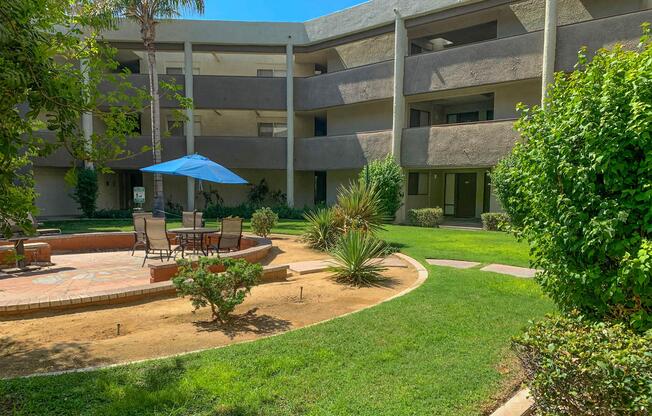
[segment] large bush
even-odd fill
[[[359,181],[355,181],[339,188],[336,205],[333,207],[336,223],[343,233],[353,230],[360,230],[366,232],[374,232],[383,229],[383,223],[387,221],[387,217],[382,206],[381,192],[376,185],[372,184],[367,185]]]
[[[329,250],[335,243],[339,235],[339,230],[335,218],[334,212],[332,208],[320,208],[314,211],[308,212],[304,216],[307,224],[302,235],[302,240],[312,248],[323,251]]]
[[[73,183],[74,187],[72,197],[77,203],[84,216],[90,218],[94,216],[97,207],[98,187],[98,178],[97,173],[94,169],[84,168],[72,170],[74,176]]]
[[[524,139],[515,146],[511,156],[497,167],[492,182],[497,188],[499,197],[521,235],[529,241],[536,266],[544,271],[537,276],[543,288],[564,311],[575,308],[592,317],[623,319],[641,331],[652,327],[652,207],[652,54],[652,47],[646,32],[638,51],[626,51],[619,47],[599,51],[590,63],[581,54],[577,70],[569,74],[557,74],[543,107],[526,108],[516,126]]]
[[[263,237],[267,237],[270,233],[272,228],[275,226],[278,221],[279,217],[271,208],[266,207],[257,210],[252,216],[251,223],[251,227],[255,234]]]
[[[620,324],[592,323],[574,315],[569,317],[559,317],[551,316],[533,326],[523,335],[515,339],[513,345],[530,379],[530,390],[540,415],[584,416],[589,415],[601,416],[650,415],[652,407],[652,334],[640,335]]]
[[[442,208],[438,207],[430,208],[410,209],[407,214],[408,225],[423,227],[430,227],[437,228],[441,223],[443,219],[443,212]]]
[[[187,260],[178,260],[179,270],[173,282],[181,296],[189,296],[195,310],[203,307],[210,306],[213,319],[223,323],[228,321],[229,315],[237,305],[241,304],[254,286],[258,283],[262,275],[262,265],[254,263],[250,263],[243,259],[229,259],[205,257],[200,257],[197,263]],[[213,272],[212,268],[222,266],[227,270],[220,273]]]
[[[372,162],[360,172],[359,179],[361,183],[366,184],[368,182],[373,185],[379,190],[381,207],[387,219],[390,220],[394,219],[396,213],[402,204],[404,175],[401,167],[395,160],[393,156],[388,154],[385,159],[376,160]]]

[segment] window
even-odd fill
[[[447,114],[446,120],[448,124],[455,123],[462,123],[475,122],[479,121],[479,114],[478,110],[473,112],[453,113]]]
[[[171,136],[184,136],[184,122],[182,121],[178,121],[173,118],[167,120],[167,130]]]
[[[317,75],[324,74],[328,72],[326,66],[319,64],[315,64],[314,67],[314,74]]]
[[[274,69],[257,69],[257,76],[260,77],[285,77],[286,75],[286,70]]]
[[[133,129],[131,132],[134,136],[138,135],[142,135],[142,115],[143,114],[140,113],[136,114],[128,114],[127,117],[129,123],[133,125]]]
[[[431,125],[430,112],[416,109],[410,109],[410,128],[417,127],[425,127]]]
[[[258,123],[258,137],[287,137],[287,123],[281,123],[273,122],[275,123],[267,122],[262,123]]]
[[[320,117],[316,116],[314,120],[314,133],[315,137],[320,137],[327,136],[327,121],[326,117]]]
[[[494,120],[494,110],[487,110],[486,113],[486,120]]]
[[[314,205],[325,205],[327,197],[327,171],[314,171]]]
[[[166,74],[169,75],[182,75],[183,73],[183,67],[179,67],[175,66],[176,67],[166,67]]]
[[[408,195],[428,195],[428,173],[410,172],[408,175]]]

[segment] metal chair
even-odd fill
[[[209,252],[214,250],[219,254],[222,250],[227,252],[239,249],[242,236],[242,231],[243,219],[236,217],[234,218],[223,218],[221,222],[221,228],[217,245],[213,245],[209,246]]]
[[[134,212],[132,215],[133,218],[134,228],[135,243],[132,249],[132,256],[134,255],[136,247],[140,246],[145,247],[147,246],[145,232],[145,219],[149,219],[153,218],[153,214],[149,212]]]
[[[143,268],[150,252],[159,251],[161,263],[163,260],[163,252],[165,251],[167,255],[167,259],[169,260],[172,252],[170,241],[167,234],[165,219],[161,218],[144,218],[146,243],[145,250],[145,256],[142,266]]]
[[[184,211],[182,214],[182,226],[185,228],[198,228],[203,227],[203,213],[196,211],[188,212]]]

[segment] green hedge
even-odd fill
[[[529,379],[529,387],[540,415],[565,415],[569,416],[592,415],[625,415],[639,416],[650,415],[652,407],[652,331],[643,336],[635,333],[622,324],[597,323],[586,321],[575,314],[568,317],[550,316],[529,328],[526,333],[514,339],[513,346],[525,369]]]
[[[481,214],[483,229],[489,231],[506,231],[510,221],[509,217],[506,213],[490,212]]]
[[[429,208],[413,209],[409,210],[407,216],[409,225],[424,227],[439,227],[442,221],[443,217],[443,210],[438,207],[433,208]]]

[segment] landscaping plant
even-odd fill
[[[392,155],[388,154],[384,159],[376,160],[372,162],[361,171],[359,175],[359,181],[365,185],[368,183],[373,185],[379,190],[379,194],[381,209],[388,220],[393,220],[396,213],[402,204],[404,175],[402,169]]]
[[[535,266],[543,271],[536,277],[546,293],[565,311],[576,309],[591,318],[622,320],[640,332],[652,328],[652,84],[652,48],[647,24],[638,49],[627,51],[618,45],[611,50],[600,50],[589,63],[582,51],[576,71],[569,74],[557,73],[543,107],[522,108],[523,113],[516,126],[524,139],[514,147],[511,157],[499,164],[492,178],[502,202],[519,234],[530,243]]]
[[[243,259],[228,259],[205,257],[200,257],[197,262],[186,260],[178,260],[179,270],[173,282],[181,297],[189,296],[192,304],[196,310],[202,307],[210,306],[213,320],[222,323],[227,322],[230,314],[236,306],[242,303],[253,287],[257,285],[262,275],[262,265],[255,263],[250,263]],[[224,267],[224,272],[219,272],[212,271]]]
[[[530,386],[531,393],[535,398],[538,415],[584,416],[588,415],[603,416],[629,415],[636,416],[650,415],[652,408],[652,331],[642,337],[621,323],[616,324],[588,322],[575,313],[568,317],[550,316],[529,328],[527,332],[515,339],[513,345],[531,381]]]
[[[509,227],[510,221],[510,217],[505,213],[493,212],[481,213],[482,225],[483,229],[487,231],[507,231]]]
[[[437,228],[441,224],[443,217],[443,210],[439,207],[432,208],[410,209],[407,214],[408,224],[410,225],[424,227],[432,227]]]
[[[378,258],[384,254],[385,250],[385,245],[371,233],[360,230],[351,230],[342,235],[330,252],[337,264],[328,269],[334,273],[335,279],[339,282],[350,284],[356,286],[370,285],[382,279],[380,272],[384,270],[384,267],[380,265]]]
[[[383,223],[387,222],[387,217],[383,209],[381,195],[380,191],[375,184],[366,185],[360,181],[355,181],[346,186],[339,187],[336,204],[333,208],[336,223],[342,233],[346,233],[351,230],[358,230],[366,232],[375,232],[383,229]]]
[[[94,169],[86,168],[70,170],[72,174],[72,179],[70,184],[73,188],[72,198],[76,201],[85,217],[92,218],[96,212],[98,192],[98,180],[97,173]],[[65,178],[71,178],[70,174]]]
[[[271,209],[267,207],[258,209],[252,216],[251,223],[252,229],[256,235],[266,237],[270,234],[271,230],[276,224],[279,218],[277,214]]]
[[[324,251],[329,250],[334,244],[339,235],[339,231],[336,223],[333,209],[329,208],[319,208],[317,210],[305,213],[304,218],[308,222],[302,235],[302,240],[312,248]]]

